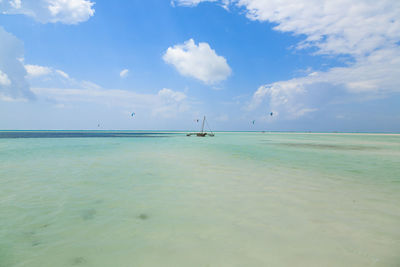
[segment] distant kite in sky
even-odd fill
[[[253,126],[255,124],[255,120],[253,120],[252,122]]]
[[[133,118],[135,116],[135,112],[132,112],[131,115]]]
[[[273,112],[270,112],[270,116],[273,116]]]

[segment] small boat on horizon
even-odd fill
[[[205,115],[203,119],[201,131],[196,133],[187,133],[186,136],[190,136],[195,135],[198,137],[203,137],[207,136],[207,135],[212,137],[215,136],[213,132],[211,130],[206,120],[206,116]],[[204,127],[206,123],[208,127],[210,132],[208,132],[204,131]]]

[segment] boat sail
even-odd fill
[[[208,125],[207,121],[206,120],[206,116],[204,116],[202,124],[201,131],[196,133],[187,133],[186,135],[188,136],[195,135],[199,137],[211,136],[211,137],[214,136],[214,133],[213,133]],[[206,123],[208,127],[210,132],[208,132],[204,131],[204,127]]]

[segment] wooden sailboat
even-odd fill
[[[202,124],[201,132],[193,133],[187,133],[187,136],[195,135],[199,137],[204,137],[208,135],[209,136],[214,136],[214,134],[209,127],[207,122],[206,121],[206,117],[204,116]],[[204,131],[204,128],[206,122],[208,127],[210,131],[211,132],[208,132]]]

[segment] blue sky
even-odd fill
[[[1,0],[0,6],[0,129],[126,129],[191,130],[200,127],[195,120],[205,114],[214,130],[355,131],[400,131],[400,1],[304,1],[241,0],[107,1],[71,0]],[[135,111],[135,118],[129,115]]]

